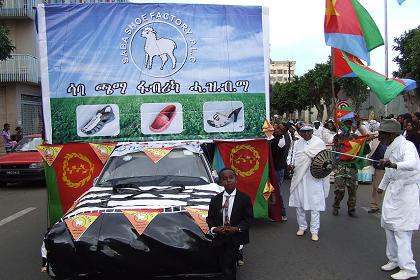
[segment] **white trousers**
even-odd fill
[[[417,274],[417,272],[411,246],[411,243],[413,231],[393,231],[385,229],[387,245],[386,243],[386,254],[389,260],[398,264],[401,269],[407,270],[413,273]]]
[[[313,234],[318,234],[318,233],[320,226],[320,211],[312,210],[311,209],[310,232]],[[300,207],[296,207],[296,212],[297,220],[299,227],[300,230],[306,230],[307,228],[306,214],[304,209]]]

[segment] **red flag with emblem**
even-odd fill
[[[98,157],[95,152],[88,143],[70,143],[65,144],[55,159],[51,167],[46,167],[46,174],[48,193],[48,201],[50,222],[53,223],[59,219],[73,205],[74,201],[92,186],[94,178],[98,176],[104,165]]]
[[[273,192],[274,190],[266,187],[269,175],[269,149],[268,142],[264,139],[257,139],[257,140],[234,142],[217,141],[217,149],[215,156],[214,165],[218,171],[223,167],[228,167],[234,170],[237,176],[237,188],[241,191],[246,193],[250,196],[253,203],[254,212],[254,216],[258,218],[268,217],[268,191]]]

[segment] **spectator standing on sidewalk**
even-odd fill
[[[10,128],[10,124],[6,123],[5,122],[4,127],[2,133],[3,140],[4,144],[4,146],[6,153],[11,152],[13,148],[14,147],[16,142],[11,139]]]

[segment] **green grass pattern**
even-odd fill
[[[83,142],[152,141],[187,140],[212,139],[234,139],[257,138],[265,137],[262,131],[262,126],[266,117],[265,106],[265,93],[246,94],[190,94],[166,95],[122,96],[55,98],[51,98],[51,108],[53,143]],[[76,112],[77,105],[91,105],[93,104],[118,104],[120,113],[120,135],[112,137],[80,137],[77,135]],[[145,135],[141,133],[140,106],[144,103],[169,103],[172,102],[178,102],[182,104],[183,108],[183,124],[184,128],[183,132],[179,134]],[[245,128],[243,132],[227,133],[207,133],[204,131],[203,116],[203,103],[210,101],[242,101],[244,108]]]

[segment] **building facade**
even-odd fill
[[[16,49],[12,52],[12,57],[4,61],[0,61],[0,123],[2,128],[4,123],[9,123],[13,133],[16,126],[22,126],[25,134],[40,133],[43,127],[42,116],[42,104],[40,76],[38,54],[38,39],[35,22],[35,6],[41,3],[56,4],[71,4],[101,2],[128,2],[124,0],[14,0],[2,0],[0,10],[0,23],[6,26],[10,30],[9,37]]]
[[[9,37],[16,49],[13,53],[11,58],[4,61],[0,61],[0,124],[10,123],[13,131],[16,126],[22,126],[25,134],[41,132],[42,126],[41,97],[40,77],[38,66],[37,49],[35,25],[35,11],[31,8],[37,4],[37,0],[3,0],[0,10],[0,23],[6,26],[10,30]]]
[[[293,78],[296,74],[296,61],[274,61],[270,60],[270,84],[281,83],[285,83],[293,80]]]

